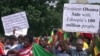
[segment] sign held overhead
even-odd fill
[[[92,33],[97,33],[99,29],[99,20],[100,16],[99,11],[100,6],[96,5],[81,4],[64,4],[63,19],[63,26],[62,27],[64,31],[71,32],[77,32]]]
[[[15,29],[19,31],[23,29],[29,28],[29,27],[26,15],[25,11],[21,12],[10,15],[2,17],[3,26],[5,31],[5,34],[8,33],[14,32],[12,31]]]

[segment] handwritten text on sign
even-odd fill
[[[97,33],[99,28],[99,17],[100,19],[99,14],[99,9],[100,7],[97,5],[92,5],[78,4],[64,4],[63,19],[63,29],[64,31],[73,32],[78,32],[93,33]]]
[[[27,28],[29,28],[29,26],[27,20],[26,13],[24,12],[20,12],[15,14],[14,14],[2,17],[2,20],[5,32],[6,33],[12,32],[14,29],[19,30]]]

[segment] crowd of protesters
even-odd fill
[[[99,51],[98,54],[95,54],[94,52],[94,48],[96,45],[96,37],[100,35],[98,34],[92,34],[88,35],[90,34],[81,33],[77,36],[76,37],[76,33],[74,33],[68,32],[69,37],[68,35],[67,38],[67,39],[62,38],[65,36],[63,36],[64,32],[59,32],[58,30],[53,32],[55,33],[51,36],[52,40],[50,43],[49,40],[51,38],[47,38],[50,36],[40,37],[36,37],[31,35],[27,35],[25,36],[21,35],[17,37],[13,35],[8,36],[4,37],[1,37],[0,40],[0,55],[3,56],[27,56],[25,55],[29,56],[33,56],[34,52],[33,54],[32,51],[30,51],[32,47],[34,44],[35,43],[37,43],[46,50],[46,51],[51,53],[55,55],[56,56],[100,56],[100,55]],[[88,47],[85,48],[84,46],[84,42],[88,44]],[[99,37],[99,41],[98,43],[100,42],[100,38]],[[28,54],[28,55],[25,53],[26,51]]]

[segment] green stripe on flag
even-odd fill
[[[33,51],[33,55],[36,56],[54,56],[54,55],[48,52],[39,45],[35,43],[34,43],[32,51]]]
[[[68,33],[65,32],[64,35],[64,39],[65,41],[68,37]]]
[[[51,34],[51,35],[48,41],[48,45],[49,44],[53,41],[53,38],[52,38],[54,34],[54,31],[52,29]]]
[[[100,52],[99,40],[99,37],[96,37],[96,46],[99,52]]]
[[[52,41],[52,37],[49,37],[48,43],[49,45]]]
[[[94,52],[95,56],[100,52],[100,48],[99,41],[99,37],[96,37],[96,44],[94,50]]]

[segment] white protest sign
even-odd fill
[[[88,3],[88,0],[69,0],[69,3],[75,3],[73,4],[77,3],[80,4],[84,4]]]
[[[86,3],[100,3],[100,0],[69,0],[69,3],[75,3],[73,4],[78,3],[83,3],[81,4]]]
[[[26,15],[25,11],[21,12],[10,15],[2,17],[3,26],[5,31],[5,35],[9,33],[13,32],[14,28],[15,29],[18,31],[19,31],[23,29],[28,29],[29,27]]]
[[[76,3],[82,3],[80,4],[84,3],[84,4],[89,2],[86,0],[76,0]]]
[[[99,10],[100,6],[96,5],[81,4],[64,4],[63,19],[63,26],[62,27],[64,31],[71,32],[77,32],[92,33],[97,33],[99,29],[99,21],[100,17],[99,14]]]

